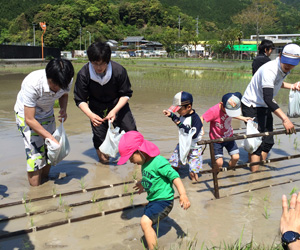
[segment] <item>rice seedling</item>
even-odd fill
[[[30,219],[30,223],[32,229],[34,226],[34,222],[32,217]]]
[[[56,188],[54,187],[53,186],[52,193],[53,198],[55,198],[57,194]]]
[[[64,205],[64,210],[66,218],[69,222],[70,224],[70,219],[69,215],[72,209],[73,208],[68,205]]]
[[[104,119],[107,115],[108,109],[104,109],[106,110],[103,110],[103,117]]]
[[[59,198],[59,207],[62,207],[64,204],[64,202],[60,193]]]
[[[291,190],[290,195],[294,195],[292,194],[297,193],[298,189],[295,187]]]
[[[34,223],[32,216],[30,219],[30,228],[28,229],[32,229],[33,232],[36,232],[36,227]]]
[[[25,193],[23,193],[22,202],[22,203],[26,203],[27,197]]]
[[[133,206],[133,204],[134,196],[133,191],[130,196],[130,205]]]
[[[297,150],[298,144],[296,141],[294,144],[294,149]]]
[[[294,195],[293,194],[298,192],[298,189],[295,187],[291,190],[290,195],[290,196]],[[288,204],[290,207],[290,203],[291,197],[290,198],[288,200]]]
[[[94,192],[92,196],[91,201],[93,203],[95,203],[97,198],[96,196],[96,192]]]
[[[252,201],[253,197],[253,196],[252,194],[249,198],[248,202],[248,206],[249,208]]]
[[[98,208],[100,213],[103,212],[103,203],[101,200],[98,204]]]
[[[269,199],[268,195],[265,195],[263,199],[263,200],[267,202],[268,200],[269,202]]]
[[[31,199],[27,204],[26,199],[24,203],[25,212],[29,217],[30,214],[30,207]]]
[[[136,181],[137,179],[137,171],[136,169],[132,175],[133,180]]]
[[[264,206],[264,214],[263,214],[266,219],[269,219],[270,215],[269,211],[267,206]]]
[[[83,192],[87,192],[86,189],[86,184],[84,178],[82,177],[79,182],[80,184],[80,186]]]
[[[124,185],[123,189],[124,193],[127,193],[128,191],[128,184],[126,183],[124,183]]]

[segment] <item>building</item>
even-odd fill
[[[300,34],[263,34],[258,36],[258,40],[261,41],[264,39],[266,39],[270,40],[274,43],[275,47],[270,57],[271,59],[275,59],[279,54],[284,46],[289,43],[291,43],[298,38],[299,40],[300,38]],[[250,44],[250,42],[251,42],[256,44],[256,40],[257,36],[256,35],[252,35],[251,34],[250,39],[251,40],[243,39],[243,44]]]
[[[152,41],[144,40],[146,39],[142,36],[130,36],[121,41],[123,45],[118,48],[125,50],[146,50],[150,51],[163,50],[163,45],[160,43],[156,41]]]
[[[125,39],[121,41],[122,43],[122,45],[118,48],[123,49],[146,49],[146,45],[148,42],[149,41],[145,40],[143,36],[129,36],[125,38]]]

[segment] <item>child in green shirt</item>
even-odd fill
[[[166,159],[159,155],[160,151],[156,145],[149,141],[145,140],[142,134],[136,131],[129,131],[122,136],[119,145],[120,158],[117,165],[121,165],[125,163],[129,160],[133,163],[141,165],[142,175],[142,180],[136,183],[135,189],[141,193],[144,189],[148,194],[147,199],[149,202],[144,210],[144,214],[141,219],[141,226],[145,236],[149,249],[154,249],[157,245],[157,237],[155,231],[152,226],[167,216],[172,209],[174,200],[174,193],[173,184],[175,185],[180,196],[180,206],[187,210],[190,206],[190,203],[185,191],[185,189],[178,173],[174,170]]]

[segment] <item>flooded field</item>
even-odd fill
[[[19,73],[15,67],[11,72],[0,70],[0,158],[0,249],[48,249],[52,248],[75,249],[144,249],[139,239],[143,236],[138,222],[144,210],[141,204],[146,203],[145,194],[138,195],[133,193],[133,176],[141,177],[140,168],[129,163],[120,167],[113,162],[108,166],[96,163],[96,154],[92,145],[90,125],[88,119],[75,105],[71,91],[68,106],[68,119],[64,125],[71,144],[71,153],[64,161],[52,168],[50,174],[54,178],[38,188],[30,188],[26,178],[24,149],[23,142],[15,124],[13,107],[27,68]],[[178,247],[183,240],[183,246],[196,239],[198,243],[196,249],[201,249],[202,242],[207,247],[218,246],[233,243],[243,234],[242,240],[243,244],[252,240],[258,244],[268,246],[280,242],[279,221],[281,214],[281,195],[285,194],[289,196],[292,190],[299,190],[300,171],[298,159],[273,163],[261,168],[258,173],[253,174],[246,168],[226,172],[222,172],[218,175],[221,199],[214,199],[212,174],[203,174],[197,184],[192,184],[188,177],[188,171],[184,168],[180,173],[192,204],[188,211],[182,211],[177,199],[169,217],[160,223],[158,243],[161,249],[187,249]],[[193,106],[198,114],[202,115],[207,109],[219,102],[225,93],[238,91],[243,93],[251,78],[250,68],[251,62],[234,63],[207,62],[202,64],[196,61],[181,61],[155,60],[135,61],[120,61],[127,69],[134,93],[129,103],[137,123],[138,130],[147,138],[159,146],[162,156],[169,158],[178,141],[178,130],[171,121],[162,114],[162,110],[170,107],[174,94],[183,90],[192,93],[194,98]],[[299,133],[295,135],[279,135],[275,137],[275,144],[269,158],[298,154],[300,145]],[[282,89],[276,99],[283,111],[287,112],[288,91]],[[20,230],[29,230],[30,232],[11,238],[1,239],[1,235]],[[204,169],[211,170],[209,148],[203,155]],[[240,164],[247,162],[248,155],[239,142],[240,150]],[[39,230],[47,225],[58,224],[68,218],[72,222]],[[286,81],[295,82],[300,76],[292,73]],[[233,124],[234,129],[244,127],[243,123],[235,120]],[[204,123],[205,132],[204,139],[208,139],[209,124]],[[277,129],[282,129],[279,119],[274,119]],[[230,157],[225,152],[225,167]],[[75,68],[77,73],[82,64],[76,64]],[[91,219],[75,220],[89,215]],[[106,215],[105,211],[120,210]],[[4,205],[12,202],[19,203],[11,206]],[[299,119],[291,119],[295,123],[300,124]],[[40,197],[49,197],[46,199],[34,201]],[[22,214],[20,218],[6,219]],[[37,228],[37,232],[32,232],[30,228]],[[81,192],[84,187],[88,192]],[[129,208],[123,211],[119,209]],[[96,214],[100,216],[91,217]]]

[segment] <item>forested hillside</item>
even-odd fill
[[[300,33],[299,19],[300,15],[300,0],[294,0],[169,0],[43,0],[12,0],[1,3],[0,14],[0,43],[10,44],[15,43],[33,44],[33,25],[35,25],[36,44],[39,44],[42,32],[39,26],[39,22],[46,22],[47,28],[44,38],[45,45],[70,50],[79,48],[80,44],[85,44],[90,33],[92,41],[112,39],[120,41],[127,36],[143,36],[148,40],[161,42],[171,52],[181,47],[177,45],[193,42],[194,46],[200,41],[204,41],[216,50],[225,52],[228,45],[236,43],[239,38],[249,38],[250,34],[275,33]],[[217,44],[217,40],[223,42]]]
[[[249,0],[200,0],[161,0],[161,3],[166,6],[178,6],[183,12],[196,18],[197,16],[201,20],[205,20],[209,22],[213,22],[217,24],[217,26],[221,28],[225,28],[232,23],[231,17],[235,15],[245,8],[250,4]]]

